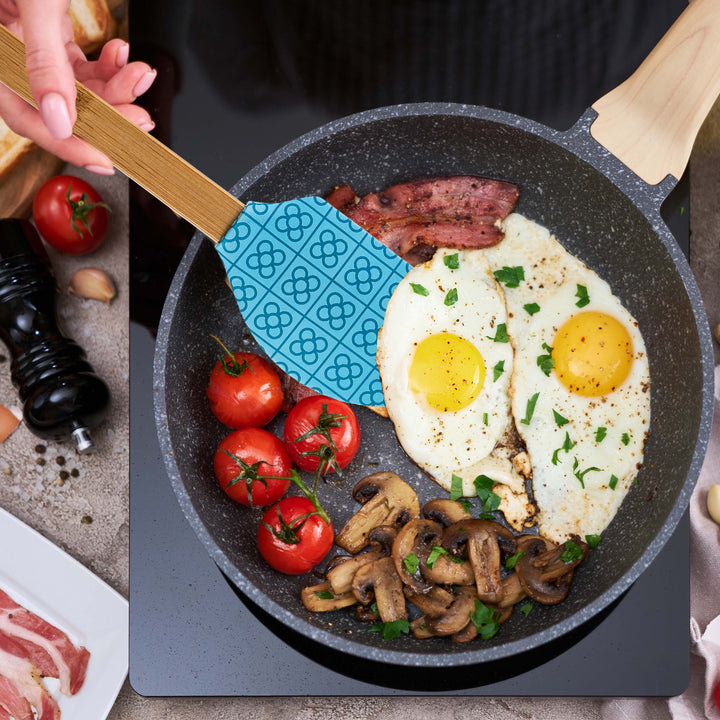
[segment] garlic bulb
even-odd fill
[[[85,268],[76,272],[69,284],[68,291],[72,294],[82,297],[99,300],[108,303],[117,296],[117,292],[115,286],[109,275],[100,269],[92,268]]]

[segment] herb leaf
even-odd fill
[[[429,292],[423,285],[415,283],[409,283],[414,293],[424,296],[428,296]]]
[[[554,367],[554,360],[550,354],[545,354],[537,356],[537,365],[545,375],[549,377],[551,371]]]
[[[576,296],[580,299],[576,302],[576,306],[581,308],[589,304],[590,300],[586,286],[580,284],[576,284],[577,289]]]
[[[483,504],[482,510],[484,514],[491,513],[498,509],[501,503],[501,497],[492,491],[495,483],[492,479],[484,475],[478,475],[473,482],[478,498]]]
[[[470,619],[476,627],[482,639],[487,640],[493,637],[498,631],[500,626],[497,620],[501,613],[498,611],[485,605],[480,601],[476,599],[474,611],[470,613]]]
[[[458,293],[457,288],[453,288],[447,292],[446,296],[443,303],[447,306],[451,306],[455,304],[458,300]]]
[[[561,415],[554,409],[553,408],[553,413],[556,424],[560,427],[568,423],[570,421],[569,420]]]
[[[499,282],[504,283],[507,288],[514,288],[518,287],[520,282],[524,279],[524,270],[522,266],[511,267],[505,266],[502,269],[498,270],[493,273],[496,278]]]
[[[630,437],[629,433],[623,433],[621,437],[621,442],[622,440],[623,445],[627,446],[628,445],[630,441]]]
[[[508,557],[505,562],[505,568],[509,570],[514,569],[518,562],[524,555],[524,551],[520,551]]]
[[[617,486],[619,479],[618,477],[613,474],[612,474],[608,484],[610,488],[610,489],[615,490]]]
[[[483,424],[487,426],[489,421],[488,414],[486,411],[484,414],[483,412]]]
[[[526,412],[525,416],[520,422],[524,424],[529,425],[532,419],[536,403],[539,396],[539,392],[537,392],[527,401]]]
[[[532,603],[529,601],[519,607],[520,612],[526,617],[528,616],[532,609]]]
[[[602,426],[601,426],[597,428],[595,436],[595,441],[599,443],[600,442],[606,437],[607,432],[607,428]]]
[[[595,549],[599,544],[601,540],[601,536],[599,535],[592,534],[584,536],[588,545],[591,549]]]
[[[457,500],[463,496],[463,479],[455,474],[452,474],[451,482],[450,497],[451,500]]]
[[[411,552],[404,558],[403,563],[408,572],[413,575],[417,572],[419,565],[419,560],[416,554]]]
[[[580,483],[582,488],[585,488],[584,480],[584,476],[589,472],[594,471],[600,471],[600,468],[594,467],[589,467],[582,471],[579,470],[579,462],[576,456],[573,465],[573,473]]]
[[[443,261],[446,267],[450,269],[458,269],[459,265],[459,256],[458,253],[443,256]]]
[[[583,555],[582,548],[576,543],[571,540],[567,540],[565,544],[565,549],[561,556],[561,560],[566,564],[570,564],[581,559]]]
[[[375,632],[379,632],[384,640],[391,640],[398,637],[402,634],[408,634],[410,630],[409,622],[407,618],[401,618],[395,621],[384,623],[379,623],[371,626],[368,630]]]
[[[327,600],[331,600],[335,597],[333,593],[329,591],[325,590],[321,590],[323,591],[316,591],[314,594],[320,599]]]
[[[540,306],[536,303],[528,303],[523,306],[524,310],[531,316],[538,312],[540,310]]]
[[[496,382],[503,373],[504,371],[504,360],[500,360],[493,368],[493,382]]]
[[[489,339],[493,340],[494,342],[505,343],[509,343],[509,337],[507,333],[506,323],[501,323],[497,325],[496,332],[495,336],[485,336]]]

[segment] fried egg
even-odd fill
[[[446,490],[450,491],[454,476],[462,479],[463,495],[476,495],[473,480],[479,475],[486,475],[496,482],[503,483],[526,503],[525,479],[515,470],[513,442],[515,436],[511,414],[509,388],[514,353],[507,335],[507,315],[503,293],[482,252],[440,249],[429,262],[414,267],[399,284],[388,302],[384,323],[378,335],[377,359],[387,411],[401,445],[410,458]]]
[[[516,213],[505,219],[505,240],[484,252],[494,273],[504,284],[508,333],[515,350],[514,367],[509,390],[516,427],[525,442],[532,466],[532,485],[540,535],[560,542],[572,535],[600,535],[613,518],[636,477],[641,464],[650,420],[650,377],[647,353],[638,325],[605,281],[563,247],[546,229]]]

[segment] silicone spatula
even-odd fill
[[[310,197],[273,204],[238,200],[78,82],[77,117],[74,134],[107,155],[118,169],[196,227],[215,242],[243,318],[262,348],[280,367],[303,384],[319,392],[357,404],[381,407],[384,403],[375,358],[377,336],[390,295],[410,266],[320,197]],[[26,73],[23,42],[0,25],[0,81],[34,106]]]

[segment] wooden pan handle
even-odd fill
[[[592,107],[599,113],[590,130],[595,139],[649,184],[658,184],[669,174],[679,179],[686,168],[697,133],[720,92],[720,0],[693,0],[651,53],[630,78],[600,99]]]
[[[156,139],[142,130],[80,83],[76,83],[77,91],[77,118],[74,128],[74,134],[108,156],[117,168],[213,240],[218,243],[244,208],[243,204]],[[37,107],[31,92],[25,68],[25,55],[23,42],[0,25],[0,81],[33,106]]]

